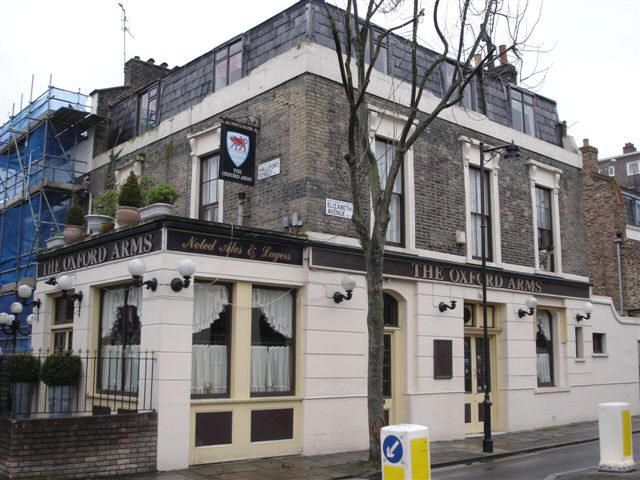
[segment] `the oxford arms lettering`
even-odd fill
[[[447,282],[465,285],[473,285],[482,286],[481,272],[477,271],[460,268],[453,268],[424,263],[412,263],[414,277],[422,279]],[[488,287],[493,288],[503,288],[534,293],[542,293],[542,282],[538,280],[493,273],[487,273],[486,278]]]
[[[134,256],[150,252],[154,249],[154,233],[150,233],[115,241],[104,245],[86,248],[66,255],[39,262],[39,276],[49,276],[64,272],[97,265],[110,261]]]

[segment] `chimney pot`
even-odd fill
[[[169,65],[165,62],[164,62],[160,64],[160,67],[165,68],[169,67],[167,66]]]
[[[140,60],[140,57],[138,56],[134,56],[134,59],[139,60]]]
[[[506,45],[502,44],[504,45],[499,45],[499,59],[500,63],[504,65],[508,63],[507,53],[507,49]]]
[[[631,153],[636,152],[636,149],[633,143],[627,141],[623,147],[623,154]]]
[[[156,61],[152,58],[149,58],[147,61],[147,63],[154,64],[155,62]]]
[[[583,139],[583,145],[584,147],[588,147],[589,145],[589,140],[590,139],[587,138]]]

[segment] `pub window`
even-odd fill
[[[64,297],[59,297],[54,300],[55,309],[54,324],[52,328],[53,342],[53,349],[56,351],[72,350],[73,332],[74,302]]]
[[[224,87],[233,83],[242,77],[242,39],[235,42],[222,48],[215,52],[215,58],[214,91],[217,91]]]
[[[452,340],[442,340],[434,339],[434,379],[452,379]]]
[[[549,271],[554,271],[554,244],[552,222],[552,216],[551,193],[550,189],[537,186],[535,188],[537,216],[537,230],[538,266],[540,270]]]
[[[537,382],[538,386],[554,386],[554,374],[553,321],[551,313],[546,310],[538,309],[537,314],[536,349],[537,365]]]
[[[156,126],[157,116],[157,100],[159,88],[155,85],[139,95],[138,135],[144,133]]]
[[[383,293],[383,311],[384,327],[398,327],[398,301],[391,295],[387,293]]]
[[[606,338],[604,333],[592,333],[592,346],[594,354],[606,354]]]
[[[229,396],[229,391],[231,320],[231,310],[228,304],[229,290],[226,285],[205,283],[195,283],[194,288],[194,310],[192,330],[192,353],[191,388],[192,397]]]
[[[218,176],[220,155],[217,153],[201,159],[201,177],[200,200],[200,209],[199,218],[203,220],[212,221],[218,221],[218,216],[219,202],[218,198],[219,192],[219,185]]]
[[[293,291],[284,289],[261,287],[254,286],[252,290],[251,364],[251,396],[270,395],[290,395],[294,394],[293,381],[293,372],[295,321],[295,295]]]
[[[402,165],[398,171],[393,187],[389,208],[389,216],[390,216],[385,239],[387,244],[402,245],[404,240],[404,205],[403,176]],[[383,189],[384,187],[395,156],[395,147],[394,143],[380,138],[376,138],[375,143],[375,149],[381,185]]]
[[[530,135],[534,135],[535,133],[534,113],[533,104],[533,96],[514,89],[510,89],[511,97],[512,127],[515,129]]]
[[[128,286],[124,287],[105,289],[102,293],[100,323],[98,383],[100,389],[104,391],[133,394],[137,394],[140,353],[140,343],[142,300],[142,293],[139,287]]]
[[[469,167],[470,204],[471,230],[470,234],[472,258],[482,258],[482,251],[481,247],[482,235],[481,195],[480,191],[481,185],[481,170],[474,167]],[[484,216],[486,224],[485,233],[485,249],[486,259],[491,261],[493,257],[492,240],[491,232],[492,230],[490,210],[490,189],[489,172],[485,170],[484,187]]]

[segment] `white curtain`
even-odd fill
[[[537,375],[539,383],[551,383],[550,355],[547,353],[538,353],[537,356]]]
[[[274,392],[289,391],[291,387],[290,374],[290,364],[289,360],[290,346],[252,346],[251,365],[251,392]]]
[[[103,295],[102,312],[102,330],[101,335],[103,338],[109,336],[114,323],[117,318],[117,312],[118,308],[124,305],[125,289],[121,288],[105,291]]]
[[[252,292],[253,298],[253,308],[261,308],[267,322],[274,330],[287,338],[292,339],[293,307],[293,297],[289,292],[282,290],[259,288],[253,288]]]
[[[196,333],[208,328],[219,318],[220,314],[228,303],[228,291],[225,286],[212,284],[196,283],[194,287],[194,314],[192,332]]]
[[[192,345],[192,376],[191,380],[192,390],[192,394],[213,394],[226,393],[227,389],[227,345]]]
[[[127,393],[136,393],[138,389],[139,361],[140,355],[140,349],[139,345],[132,345],[124,348],[124,356],[123,354],[123,345],[104,345],[101,350],[101,388],[106,390],[115,391],[123,391]],[[124,373],[124,390],[122,390],[122,376]]]

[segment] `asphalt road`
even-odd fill
[[[490,462],[467,465],[462,465],[432,470],[432,480],[441,480],[543,480],[552,474],[596,466],[599,462],[599,445],[597,441],[579,445],[548,450],[532,454],[516,456]],[[635,434],[633,440],[634,458],[636,462],[640,462],[640,434]]]

